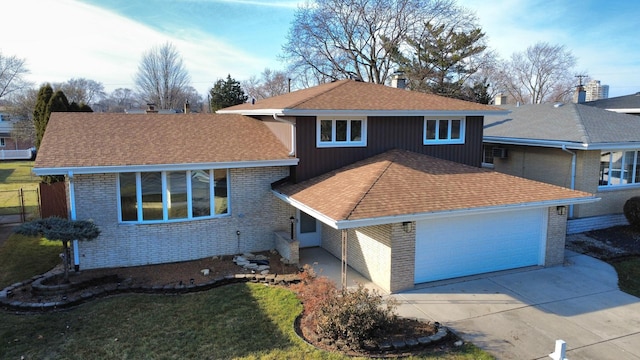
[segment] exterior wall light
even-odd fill
[[[407,222],[403,222],[402,225],[405,232],[408,233],[412,232],[413,228],[413,223],[409,221]]]
[[[556,211],[557,209],[557,214],[560,215],[566,215],[566,213],[567,207],[565,206],[557,206]]]

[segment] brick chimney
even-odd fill
[[[184,105],[184,112],[185,114],[189,114],[190,112],[190,105],[188,101],[189,100],[187,100]]]
[[[494,105],[506,105],[507,103],[507,96],[501,93],[499,93],[495,96],[494,101]]]

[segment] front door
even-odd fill
[[[296,233],[300,248],[301,247],[309,247],[320,246],[320,224],[316,219],[309,215],[297,209],[297,229]]]

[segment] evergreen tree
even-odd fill
[[[35,127],[36,135],[36,139],[35,143],[36,149],[39,149],[49,117],[48,109],[48,105],[50,100],[53,95],[53,90],[50,84],[44,84],[40,89],[37,96],[36,104],[34,109],[33,116]]]
[[[211,111],[216,111],[220,109],[235,105],[241,104],[247,101],[248,97],[243,90],[239,82],[232,78],[229,73],[226,80],[220,79],[215,83],[213,88],[210,91],[210,99]]]

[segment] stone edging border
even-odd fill
[[[57,302],[24,302],[10,299],[16,289],[29,285],[35,281],[42,281],[47,275],[37,275],[28,280],[10,285],[0,291],[0,305],[4,310],[24,312],[43,311],[51,311],[73,307],[94,299],[111,295],[134,293],[157,294],[180,294],[204,291],[214,288],[235,283],[253,282],[258,283],[286,285],[300,282],[299,274],[287,274],[283,275],[277,274],[236,274],[216,278],[201,284],[189,284],[144,286],[139,284],[130,285],[126,282],[105,284],[94,289],[85,291]]]
[[[375,345],[365,350],[372,351],[380,351],[382,354],[377,355],[370,355],[370,357],[377,357],[382,358],[389,357],[384,355],[384,354],[395,353],[411,350],[420,346],[428,346],[437,344],[447,338],[447,335],[452,334],[448,328],[437,323],[437,332],[433,335],[417,338],[408,338],[403,340],[389,341],[385,341]],[[320,350],[325,350],[313,344],[300,333],[300,324],[303,314],[299,314],[294,321],[294,333],[303,341],[309,345]]]

